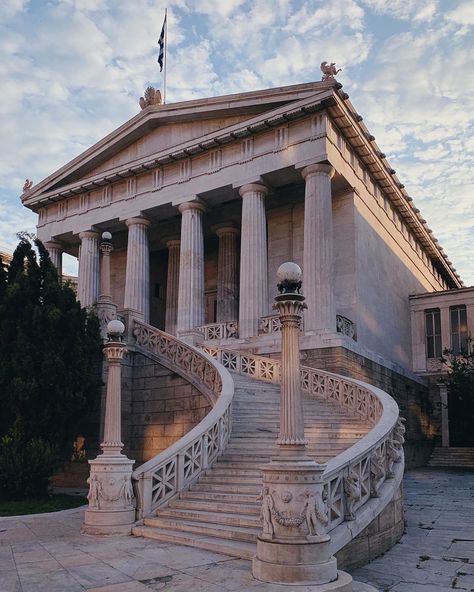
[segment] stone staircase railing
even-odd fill
[[[327,503],[329,523],[327,529],[331,534],[333,551],[340,549],[366,527],[388,503],[399,486],[403,475],[404,461],[403,445],[405,429],[396,402],[384,391],[359,381],[308,367],[301,367],[301,383],[303,392],[335,402],[368,421],[373,427],[367,434],[352,446],[332,459],[327,465],[324,474],[324,497]],[[205,348],[206,352],[217,360],[228,370],[260,380],[275,383],[280,383],[280,362],[272,359],[234,351],[215,348]]]
[[[231,405],[234,393],[233,381],[228,371],[204,352],[185,343],[173,336],[135,319],[132,332],[133,338],[129,349],[147,355],[185,378],[210,399],[214,408],[197,426],[168,448],[140,466],[132,475],[137,499],[137,517],[140,519],[148,515],[198,478],[201,473],[218,457],[225,448],[231,431]]]

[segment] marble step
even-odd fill
[[[256,550],[256,544],[243,541],[233,540],[229,540],[213,537],[205,536],[201,536],[191,533],[168,529],[164,530],[160,530],[156,528],[144,526],[138,526],[133,528],[132,534],[160,541],[189,546],[228,555],[234,557],[251,560],[255,554]]]
[[[210,525],[205,522],[183,520],[181,519],[163,518],[157,517],[144,518],[144,525],[159,529],[168,529],[190,533],[194,533],[201,536],[212,536],[232,540],[238,540],[246,542],[256,542],[257,537],[261,530],[260,527],[251,528],[247,528],[235,526],[219,525]]]
[[[222,466],[216,463],[212,468],[206,470],[206,475],[213,476],[235,476],[236,472],[235,468]],[[240,464],[238,467],[238,474],[243,477],[256,477],[258,478],[262,476],[261,470],[252,468],[243,468]]]
[[[195,490],[210,492],[225,493],[241,493],[254,495],[258,495],[261,489],[261,484],[252,484],[248,483],[236,485],[237,484],[215,483],[202,483],[198,482],[190,487]]]
[[[233,513],[228,511],[221,511],[201,510],[203,509],[195,510],[175,507],[170,509],[170,507],[158,510],[156,517],[160,519],[185,521],[190,522],[204,522],[207,524],[212,524],[241,527],[246,528],[254,528],[259,529],[261,526],[259,514],[250,515]]]
[[[227,502],[221,501],[220,502],[206,499],[198,500],[178,498],[172,501],[168,504],[168,508],[183,510],[188,510],[214,512],[227,512],[235,514],[252,515],[259,516],[260,512],[260,503],[256,500],[252,505],[250,502],[242,503],[236,503],[235,496]]]
[[[179,500],[195,500],[221,503],[219,502],[226,503],[227,502],[239,504],[247,504],[256,503],[258,495],[252,492],[248,493],[236,492],[228,492],[224,491],[220,492],[215,492],[195,490],[188,490],[180,493]]]
[[[203,484],[233,484],[237,485],[242,484],[261,484],[261,476],[241,476],[240,472],[236,472],[232,475],[215,475],[211,474],[200,477],[198,483]]]

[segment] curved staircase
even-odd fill
[[[233,374],[235,387],[232,415],[232,432],[225,451],[215,463],[186,491],[182,492],[164,508],[157,509],[156,516],[144,518],[144,526],[135,527],[134,534],[169,542],[194,546],[250,559],[255,553],[257,536],[260,532],[260,503],[257,499],[261,489],[262,478],[259,468],[279,453],[276,442],[279,422],[279,386]],[[304,401],[305,413],[305,434],[308,441],[308,454],[321,463],[325,463],[352,445],[372,428],[367,420],[356,418],[333,402],[307,396]]]
[[[137,517],[142,521],[132,530],[135,535],[217,551],[249,559],[255,554],[257,536],[261,531],[259,494],[262,487],[260,468],[278,454],[276,439],[278,433],[280,365],[278,361],[238,351],[208,348],[204,352],[147,324],[135,320],[129,349],[137,351],[182,375],[207,396],[213,405],[212,410],[196,427],[167,449],[135,470],[133,476],[137,501]],[[332,554],[342,549],[369,525],[389,504],[400,487],[404,465],[403,446],[404,430],[395,401],[386,392],[361,382],[320,370],[301,367],[301,382],[305,411],[305,435],[308,441],[307,453],[326,467],[322,476]]]

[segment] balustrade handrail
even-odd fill
[[[228,370],[206,353],[156,328],[135,319],[132,333],[135,341],[131,344],[130,349],[152,356],[160,363],[176,372],[187,379],[214,402],[213,408],[200,423],[172,445],[136,469],[132,475],[137,495],[137,510],[138,518],[142,518],[170,499],[195,480],[225,449],[231,430],[231,408],[234,392],[234,382]]]
[[[329,461],[326,466],[323,477],[328,509],[328,533],[347,520],[354,520],[356,512],[371,499],[380,495],[386,480],[396,477],[400,481],[403,470],[396,470],[395,463],[403,468],[403,446],[405,429],[399,415],[398,406],[394,399],[382,390],[360,381],[317,369],[301,366],[301,382],[303,392],[324,397],[328,400],[336,402],[369,421],[373,426],[367,434],[350,447]],[[204,348],[207,353],[217,359],[229,370],[268,382],[278,383],[280,379],[281,363],[270,358],[218,348]],[[339,543],[344,540],[350,530],[345,529],[337,538]]]

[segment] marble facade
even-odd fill
[[[23,204],[39,214],[38,237],[45,242],[55,264],[60,268],[62,251],[79,257],[78,298],[87,307],[97,302],[100,294],[100,233],[112,232],[114,249],[110,254],[111,298],[120,310],[130,310],[144,321],[190,340],[218,339],[229,347],[250,347],[257,353],[279,352],[278,323],[272,312],[276,267],[290,259],[301,265],[308,306],[301,336],[302,350],[341,346],[385,365],[411,372],[411,332],[408,294],[462,287],[461,281],[338,82],[328,81],[148,107],[58,171],[22,194]]]

